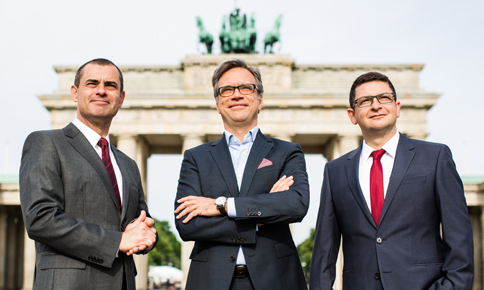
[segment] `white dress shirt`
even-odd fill
[[[239,191],[241,186],[243,176],[250,151],[257,135],[258,131],[258,126],[256,126],[246,134],[242,143],[241,143],[239,139],[229,132],[225,130],[225,135],[226,139],[229,149],[237,180]],[[227,203],[227,212],[228,216],[232,218],[236,217],[236,210],[234,198],[228,198]],[[236,263],[238,265],[245,265],[246,263],[244,256],[241,245],[238,252]]]
[[[369,209],[371,213],[370,183],[370,172],[373,161],[373,157],[371,155],[373,151],[381,149],[385,149],[385,152],[381,159],[381,161],[383,172],[384,198],[386,195],[388,186],[394,163],[395,157],[400,135],[397,130],[397,133],[385,144],[381,148],[375,149],[372,148],[363,141],[362,148],[359,165],[359,180],[360,186]]]
[[[97,153],[102,160],[102,148],[97,145],[101,137],[101,136],[85,124],[76,118],[73,123],[81,132],[86,138],[91,145]],[[109,135],[104,138],[108,141],[109,147],[109,153],[116,177],[117,182],[119,186],[118,186],[121,202],[122,204],[123,196],[123,185],[122,187],[123,182],[122,175],[118,165],[115,157],[111,149]]]

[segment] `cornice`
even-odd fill
[[[169,72],[179,71],[183,71],[183,67],[179,65],[173,65],[153,66],[134,65],[132,66],[119,66],[120,69],[123,73],[128,72],[160,72],[164,71]],[[58,73],[76,73],[79,66],[54,66],[54,70]]]
[[[424,64],[323,64],[319,65],[295,65],[292,70],[296,70],[309,71],[307,70],[322,71],[326,70],[333,71],[394,71],[403,71],[407,70],[419,72],[424,68]]]

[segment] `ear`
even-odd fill
[[[349,117],[351,122],[355,125],[357,125],[357,121],[355,116],[355,112],[354,109],[350,108],[348,108],[347,111],[348,117]]]
[[[78,102],[78,98],[77,96],[78,90],[76,86],[74,85],[72,85],[71,88],[71,97],[74,102]]]
[[[258,112],[260,113],[261,110],[263,106],[263,97],[261,94],[259,97],[259,101]]]
[[[123,105],[125,97],[125,91],[123,91],[120,96],[119,108],[120,107]]]
[[[220,114],[221,113],[219,107],[219,98],[216,98],[216,104],[217,112]]]
[[[401,117],[400,116],[400,111],[401,105],[400,101],[397,101],[396,104],[396,110],[397,118]]]

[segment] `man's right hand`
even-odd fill
[[[145,211],[141,211],[141,213],[139,217],[127,226],[125,230],[122,234],[122,238],[119,246],[119,250],[127,254],[128,256],[137,252],[142,251],[146,249],[151,249],[154,244],[156,240],[156,230],[154,227],[154,222],[151,218],[147,218]]]

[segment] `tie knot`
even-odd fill
[[[99,147],[103,148],[107,146],[108,146],[108,141],[104,138],[101,137],[97,144]]]
[[[379,149],[381,150],[376,150],[372,152],[373,159],[376,160],[380,160],[383,155],[384,155],[385,151],[384,149]]]

